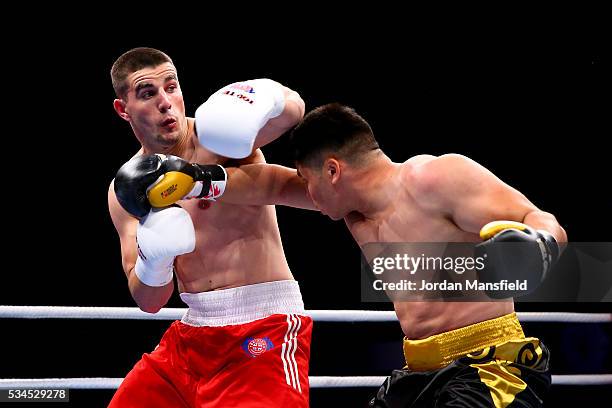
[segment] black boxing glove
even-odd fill
[[[492,283],[497,283],[503,280],[510,282],[527,280],[527,290],[514,290],[486,291],[489,297],[499,299],[520,296],[533,292],[543,281],[559,257],[560,251],[557,241],[551,234],[543,230],[536,230],[522,223],[511,221],[495,221],[485,225],[480,232],[480,237],[485,241],[475,246],[475,253],[476,257],[485,257],[485,267],[479,273],[479,282]]]
[[[194,197],[213,200],[223,194],[227,178],[225,170],[221,165],[203,165],[193,164],[175,156],[159,154],[136,156],[124,164],[117,172],[114,183],[114,190],[119,203],[128,212],[136,217],[141,218],[147,215],[152,207],[161,208],[169,206],[182,199]]]

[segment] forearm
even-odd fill
[[[250,205],[283,205],[306,209],[316,209],[308,195],[306,185],[297,174],[297,170],[277,165],[269,164],[252,164],[228,169],[228,180],[225,193],[219,200],[233,204]]]
[[[285,106],[283,112],[277,117],[269,120],[265,126],[258,132],[254,144],[254,150],[268,144],[275,140],[300,122],[304,115],[305,111],[305,103],[297,92],[285,87]]]
[[[122,264],[128,280],[128,287],[133,298],[141,310],[150,313],[157,313],[168,301],[173,291],[173,265],[176,256],[192,252],[195,247],[195,232],[191,218],[185,210],[178,206],[157,210],[152,210],[144,219],[139,222],[134,219],[130,219],[129,231],[124,228],[119,228],[121,238]]]
[[[536,229],[544,230],[552,234],[558,243],[567,243],[567,235],[564,229],[560,225],[554,215],[540,210],[534,210],[525,215],[522,222]]]
[[[134,272],[133,267],[128,273],[128,285],[132,297],[139,307],[142,310],[148,313],[157,313],[162,307],[166,305],[173,292],[174,286],[172,281],[163,286],[155,287],[148,286],[141,282]]]

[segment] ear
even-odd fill
[[[324,173],[326,177],[330,180],[331,184],[335,184],[339,181],[341,174],[341,166],[338,160],[332,158],[328,158],[324,164]]]
[[[129,122],[130,118],[130,117],[126,110],[126,103],[124,100],[120,99],[115,99],[113,102],[113,106],[118,115],[123,119]]]

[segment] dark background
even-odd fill
[[[274,42],[274,35],[260,42],[244,36],[233,40],[218,35],[204,43],[173,33],[124,38],[118,25],[112,39],[98,40],[81,29],[68,32],[51,27],[32,41],[4,51],[10,56],[12,73],[4,78],[9,107],[4,142],[16,163],[3,182],[6,203],[4,269],[0,292],[0,305],[134,306],[121,268],[119,243],[106,208],[107,187],[118,168],[139,148],[128,125],[113,112],[109,67],[120,54],[135,46],[152,46],[167,52],[176,64],[189,116],[213,91],[232,81],[268,76],[300,92],[309,109],[335,100],[352,106],[370,122],[383,150],[396,162],[418,154],[464,153],[522,192],[539,207],[556,215],[572,241],[610,241],[610,161],[606,139],[610,139],[610,64],[600,31],[583,32],[577,37],[544,30],[534,35],[513,24],[498,31],[456,28],[441,32],[435,27],[420,31],[405,31],[396,24],[393,32],[376,31],[366,26],[359,30],[321,33],[314,22],[309,38],[292,38],[289,27],[283,34],[288,45]],[[123,377],[142,354],[152,349],[169,323],[153,321],[0,320],[0,377]],[[307,309],[390,309],[389,305],[359,303],[359,252],[342,222],[334,222],[316,213],[278,207],[277,212],[288,263],[301,285]],[[385,375],[402,364],[399,324],[323,324],[315,324],[310,375]],[[611,372],[610,325],[547,324],[525,324],[527,334],[542,338],[553,351],[553,374]],[[312,406],[364,406],[373,389],[312,390]],[[610,396],[610,387],[554,387],[549,406]],[[518,311],[610,311],[610,304],[517,304]],[[113,394],[109,391],[72,391],[73,405],[104,406]],[[264,148],[268,162],[292,165],[285,137]],[[183,307],[176,293],[168,307]]]

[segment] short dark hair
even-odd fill
[[[124,98],[129,85],[125,82],[128,75],[141,69],[149,67],[153,68],[167,62],[174,64],[169,56],[163,52],[154,48],[141,47],[130,50],[121,55],[112,65],[111,72],[112,85],[118,98]]]
[[[318,107],[307,114],[302,121],[291,133],[291,141],[296,163],[312,167],[319,167],[323,162],[325,154],[333,154],[351,163],[357,163],[364,154],[379,148],[370,126],[353,108],[337,103],[332,103]]]

